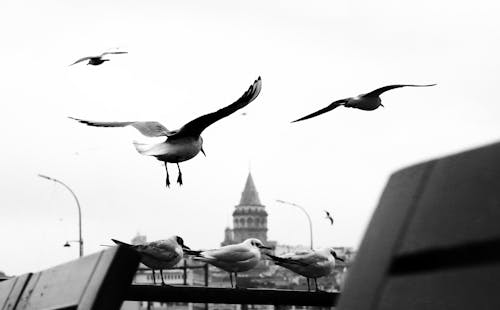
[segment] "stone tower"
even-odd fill
[[[235,206],[235,210],[233,212],[233,216],[232,243],[238,243],[243,241],[248,238],[257,238],[266,244],[267,240],[267,217],[268,215],[265,209],[265,206],[261,204],[251,173],[249,173],[246,182],[239,204]]]

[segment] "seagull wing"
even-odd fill
[[[123,51],[117,51],[113,52],[111,51],[109,52],[105,52],[100,55],[100,57],[102,57],[109,54],[126,54],[129,52]]]
[[[179,255],[172,244],[165,243],[165,240],[156,241],[145,244],[139,245],[134,246],[134,249],[140,253],[145,254],[151,257],[156,257],[156,258],[160,257],[165,260],[169,261],[175,259],[179,257]]]
[[[202,131],[212,124],[221,119],[230,115],[231,114],[244,107],[254,100],[259,94],[261,90],[262,84],[261,77],[259,76],[244,94],[237,100],[233,103],[215,112],[204,115],[193,120],[184,125],[175,136],[183,136],[187,135],[192,136],[196,136],[200,135]]]
[[[80,59],[69,65],[70,66],[71,66],[80,62],[87,60],[89,60],[96,57],[97,56],[86,56],[88,57],[84,57]]]
[[[209,261],[216,260],[218,261],[231,262],[245,261],[254,257],[253,253],[246,247],[239,245],[230,245],[218,249],[210,250],[200,253],[201,257],[205,258]]]
[[[292,255],[289,256],[288,259],[304,266],[318,263],[324,261],[328,260],[327,258],[314,251],[310,251],[306,253],[296,253]]]
[[[139,131],[144,135],[150,137],[154,137],[169,136],[173,135],[176,131],[169,131],[168,129],[158,122],[152,121],[146,121],[142,122],[140,121],[118,122],[100,122],[92,121],[69,117],[70,118],[79,122],[90,126],[101,127],[125,127],[131,125]]]
[[[402,87],[428,87],[438,85],[436,84],[417,85],[413,84],[396,84],[394,85],[390,85],[379,88],[363,95],[363,97],[377,97],[381,95],[383,93],[389,90]]]
[[[347,102],[348,99],[341,99],[336,101],[335,101],[326,107],[317,111],[313,113],[293,121],[292,122],[292,123],[308,119],[322,114],[332,110]]]
[[[306,264],[301,263],[301,262],[288,257],[280,257],[265,253],[265,255],[266,255],[272,259],[276,264],[281,265],[291,265],[306,266]]]

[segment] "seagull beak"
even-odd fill
[[[206,154],[203,148],[204,147],[201,147],[201,151],[206,158]]]
[[[261,249],[265,249],[272,250],[272,249],[273,248],[262,245],[257,246]]]
[[[385,106],[381,103],[380,102],[380,106],[385,108]]]
[[[183,244],[181,247],[184,249],[191,250],[190,247],[187,246]]]
[[[337,257],[335,259],[340,261],[345,262],[345,260],[341,258]]]

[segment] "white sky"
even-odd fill
[[[159,1],[13,1],[0,1],[1,50],[0,88],[2,147],[0,162],[0,269],[11,275],[44,269],[77,257],[78,247],[62,248],[64,241],[77,239],[77,214],[73,199],[64,187],[36,177],[39,172],[62,180],[78,194],[83,210],[85,253],[97,252],[111,237],[128,241],[139,231],[152,240],[180,234],[191,247],[215,247],[223,240],[224,227],[231,223],[231,212],[239,200],[251,161],[253,178],[269,214],[269,239],[288,244],[308,244],[307,222],[299,210],[278,204],[273,199],[287,200],[306,206],[313,220],[315,245],[357,246],[390,173],[409,164],[499,140],[500,136],[500,105],[492,95],[499,85],[500,53],[499,1]],[[67,116],[99,120],[157,120],[174,130],[193,118],[225,106],[237,99],[260,74],[264,83],[260,96],[245,109],[211,126],[203,134],[206,159],[201,155],[181,165],[185,186],[177,187],[175,165],[170,166],[173,187],[165,189],[162,163],[136,153],[130,141],[141,136],[132,129],[91,128],[69,120]],[[316,118],[291,125],[290,121],[328,105],[331,101],[396,83],[439,83],[433,88],[404,88],[385,93],[382,97],[385,107],[372,112],[340,108]],[[113,48],[129,51],[128,55],[110,55],[111,61],[97,67],[69,64],[80,58]],[[331,210],[336,220],[333,229],[323,217],[322,209]]]

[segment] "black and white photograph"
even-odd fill
[[[450,1],[216,0],[204,1],[142,0],[5,0],[0,3],[0,103],[2,107],[0,169],[0,309],[24,310],[65,309],[168,310],[237,310],[500,309],[500,109],[496,93],[500,84],[500,1]]]

